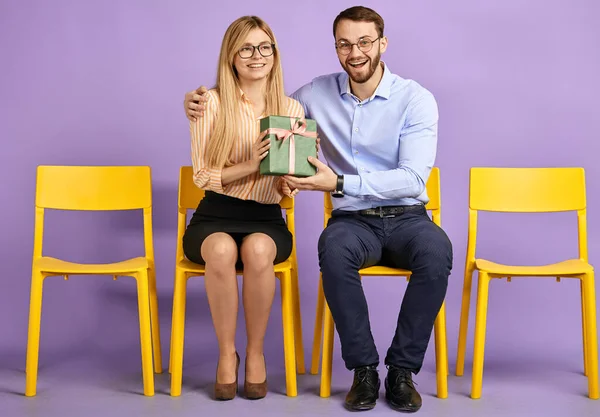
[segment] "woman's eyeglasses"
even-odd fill
[[[257,50],[262,57],[268,57],[273,55],[275,48],[275,44],[264,43],[256,46],[250,45],[246,45],[238,50],[238,55],[243,59],[249,59],[254,55],[254,51]]]

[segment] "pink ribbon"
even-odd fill
[[[262,133],[263,137],[270,134],[274,134],[278,140],[284,141],[288,139],[290,140],[289,147],[289,170],[288,174],[293,175],[295,172],[295,135],[299,135],[317,139],[317,132],[306,131],[306,119],[300,119],[296,120],[294,117],[290,117],[290,124],[291,128],[289,130],[281,128],[269,128]]]

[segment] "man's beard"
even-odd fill
[[[344,69],[353,82],[360,84],[367,82],[373,75],[375,71],[380,63],[381,54],[379,51],[373,60],[369,57],[367,57],[368,61],[365,65],[369,65],[369,70],[366,74],[362,75],[355,75],[351,74],[350,69],[355,69],[346,62],[342,65]]]

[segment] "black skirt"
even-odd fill
[[[185,256],[192,262],[204,265],[205,261],[201,258],[201,246],[205,239],[212,234],[219,232],[229,234],[234,240],[238,247],[238,262],[235,266],[240,269],[243,267],[239,250],[243,239],[253,233],[263,233],[272,238],[277,248],[277,254],[274,263],[284,262],[291,254],[293,242],[293,238],[288,229],[282,214],[281,207],[277,204],[264,204],[251,200],[244,200],[206,190],[205,196],[201,201],[191,219],[183,237],[183,248]]]

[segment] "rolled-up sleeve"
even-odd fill
[[[207,163],[208,159],[207,156],[208,142],[212,133],[217,114],[217,107],[216,98],[212,92],[208,92],[208,100],[203,118],[199,116],[195,122],[190,122],[191,147],[191,151],[193,170],[193,179],[195,184],[202,189],[223,193],[223,188],[221,174],[223,169],[210,168]]]

